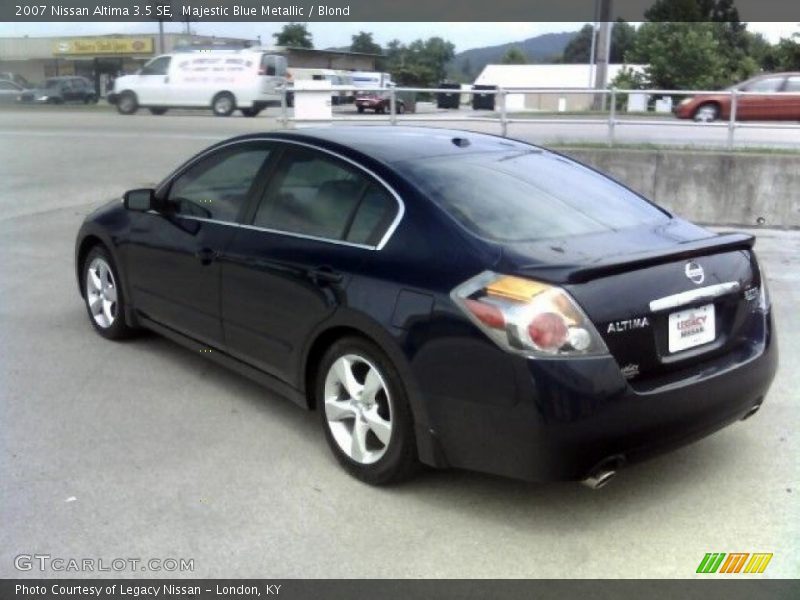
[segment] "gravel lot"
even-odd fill
[[[782,367],[764,407],[755,417],[686,448],[624,471],[608,488],[594,492],[576,484],[535,485],[461,472],[429,472],[405,486],[375,490],[347,477],[327,450],[317,417],[153,334],[120,345],[105,341],[93,332],[75,286],[72,261],[74,235],[83,217],[96,204],[125,190],[154,182],[194,152],[221,138],[274,124],[270,119],[217,119],[205,116],[123,117],[104,111],[0,112],[0,239],[6,254],[0,272],[0,577],[76,575],[15,571],[15,555],[41,553],[63,558],[194,558],[195,572],[168,575],[211,577],[692,577],[705,552],[773,552],[765,577],[797,577],[800,572],[800,455],[798,402],[800,350],[800,232],[759,230],[757,248],[768,272],[777,318]]]

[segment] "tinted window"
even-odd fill
[[[248,147],[221,151],[193,166],[185,172],[172,184],[169,194],[169,200],[179,214],[231,222],[235,221],[238,214],[245,201],[256,176],[267,157],[269,152],[267,147]]]
[[[788,78],[784,91],[789,92],[800,92],[800,76],[794,76]]]
[[[751,92],[777,92],[783,83],[784,79],[783,77],[771,77],[754,81],[746,87],[746,91]]]
[[[667,215],[635,194],[605,177],[568,159],[546,152],[533,149],[524,151],[482,153],[395,163],[396,167],[418,185],[421,190],[470,230],[483,237],[500,241],[523,241],[584,234],[620,229],[669,220]]]
[[[141,74],[144,75],[166,75],[170,62],[170,57],[159,57],[146,64],[142,69]]]
[[[380,185],[370,180],[366,175],[344,163],[324,155],[308,151],[293,151],[284,158],[273,183],[269,188],[255,216],[254,224],[266,228],[336,240],[344,240],[363,244],[376,245],[397,210],[397,204]]]

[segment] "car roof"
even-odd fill
[[[526,143],[502,137],[463,130],[428,127],[402,126],[338,126],[334,127],[312,127],[289,131],[245,135],[234,139],[239,140],[268,137],[272,137],[309,143],[332,150],[350,149],[385,163],[450,155],[454,156],[482,152],[497,152],[518,149],[529,150],[532,146]]]

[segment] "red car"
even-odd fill
[[[362,113],[366,110],[373,110],[377,113],[384,113],[390,111],[390,105],[391,101],[389,92],[360,92],[356,94],[355,102],[358,112]],[[396,98],[395,102],[397,114],[403,114],[405,111],[405,105],[403,99]]]
[[[705,94],[687,98],[678,104],[675,113],[677,117],[704,122],[730,118],[731,100],[730,90],[734,88],[741,92],[758,92],[764,95],[743,95],[737,97],[736,120],[800,120],[800,72],[789,73],[774,73],[757,76],[717,94]]]

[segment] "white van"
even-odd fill
[[[121,114],[132,114],[140,107],[148,108],[153,114],[162,115],[170,108],[210,108],[217,116],[228,116],[238,109],[246,116],[253,117],[270,104],[280,102],[280,87],[286,83],[287,62],[285,56],[272,52],[250,48],[239,50],[199,50],[162,55],[151,60],[136,74],[116,78],[112,92],[107,95],[108,102],[116,105]]]

